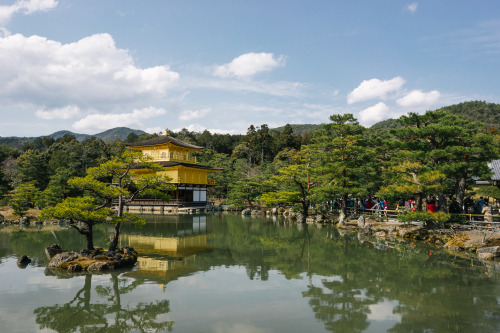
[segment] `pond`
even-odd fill
[[[0,226],[0,325],[2,332],[80,332],[84,331],[149,332],[302,332],[500,332],[500,271],[495,263],[483,263],[473,258],[451,254],[440,248],[410,241],[365,239],[353,232],[340,232],[332,226],[287,224],[281,219],[248,217],[229,214],[212,215],[145,216],[149,223],[139,230],[132,225],[123,225],[120,246],[133,246],[139,253],[138,265],[134,269],[102,274],[70,274],[46,270],[47,259],[43,251],[46,246],[56,243],[67,249],[84,248],[84,240],[76,231],[65,226],[54,225],[22,228],[15,226]],[[95,244],[104,247],[112,231],[110,225],[101,225],[95,232]],[[16,259],[27,254],[33,261],[24,269],[17,266]]]

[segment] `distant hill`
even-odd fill
[[[401,126],[402,125],[398,124],[396,120],[391,118],[391,119],[384,120],[377,123],[371,126],[370,129],[376,131],[381,131],[393,129],[397,128]]]
[[[57,139],[62,137],[65,135],[70,135],[75,136],[77,140],[81,142],[82,141],[86,139],[91,137],[91,135],[74,133],[74,132],[63,130],[64,131],[59,131],[52,134],[48,135],[49,136],[57,140]]]
[[[294,135],[295,134],[301,134],[301,135],[307,132],[312,133],[322,127],[322,124],[290,124],[291,128],[292,127]],[[282,132],[285,126],[281,126],[281,127],[274,128],[272,129],[273,131]]]
[[[125,140],[130,133],[134,133],[137,135],[139,135],[147,133],[141,130],[136,130],[124,127],[118,127],[116,128],[110,129],[103,132],[92,135],[74,133],[70,131],[65,130],[56,132],[49,135],[47,135],[55,139],[62,137],[67,134],[75,136],[77,140],[81,142],[86,139],[91,137],[95,137],[101,139],[106,142],[121,141]],[[21,148],[25,143],[29,143],[33,141],[36,137],[0,137],[0,144],[5,144],[12,147]]]
[[[442,108],[449,111],[453,114],[460,116],[468,120],[473,121],[481,122],[485,124],[487,128],[491,127],[500,128],[500,104],[489,103],[482,101],[471,101],[469,102],[465,102],[445,107]]]
[[[470,101],[443,107],[442,109],[449,111],[450,113],[470,121],[481,122],[485,124],[486,129],[492,127],[499,129],[500,127],[500,104],[488,103],[481,101]],[[388,130],[400,127],[400,126],[395,119],[387,119],[371,126],[370,129],[378,131]]]

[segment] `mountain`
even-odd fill
[[[499,129],[500,127],[500,104],[489,103],[482,101],[469,101],[441,108],[447,110],[451,113],[462,117],[467,120],[485,123],[487,129],[488,128],[493,127]]]
[[[322,127],[322,124],[290,124],[291,128],[292,127],[294,135],[295,134],[301,134],[301,135],[307,132],[312,133]],[[272,129],[273,131],[282,132],[285,126],[281,126],[281,127],[274,128]]]
[[[449,111],[452,114],[463,118],[472,122],[481,122],[485,124],[485,128],[487,129],[492,127],[498,129],[500,128],[500,104],[490,103],[482,101],[469,101],[444,107],[440,109]],[[371,126],[370,129],[378,131],[390,130],[402,126],[394,119],[386,119]]]
[[[82,141],[86,139],[91,137],[91,135],[74,133],[74,132],[63,130],[64,131],[59,131],[49,135],[51,137],[57,140],[57,139],[62,137],[65,135],[70,135],[75,136],[77,140],[81,142]]]
[[[80,134],[65,130],[56,132],[49,135],[47,135],[57,140],[65,135],[74,135],[79,142],[91,137],[95,137],[101,139],[106,142],[120,141],[124,141],[131,132],[137,135],[139,135],[147,133],[141,130],[136,130],[124,127],[117,127],[94,135]],[[24,144],[32,142],[36,137],[0,137],[0,144],[4,144],[13,147],[21,149]]]

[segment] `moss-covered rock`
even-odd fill
[[[137,261],[137,252],[131,247],[124,247],[115,251],[102,251],[102,249],[97,249],[93,251],[86,250],[78,251],[65,251],[55,254],[50,260],[48,264],[48,268],[55,268],[65,270],[69,272],[90,271],[95,271],[112,270],[116,268],[133,267]]]

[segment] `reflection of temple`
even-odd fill
[[[171,222],[155,223],[147,223],[145,229],[128,230],[122,233],[120,238],[121,246],[132,246],[139,253],[138,264],[138,270],[126,274],[135,277],[143,276],[149,278],[155,276],[162,281],[166,282],[177,279],[178,277],[188,275],[199,270],[195,266],[196,258],[196,254],[207,251],[213,248],[209,244],[209,240],[213,238],[213,234],[207,232],[206,216],[182,216],[170,217]]]

